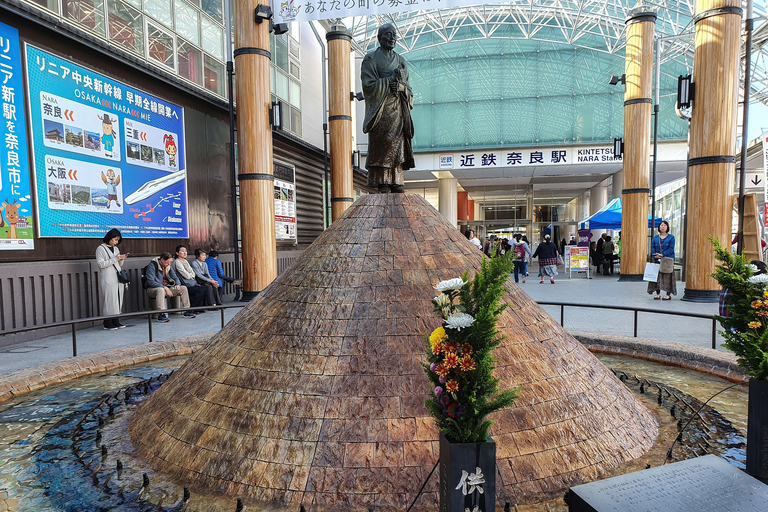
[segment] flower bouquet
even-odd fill
[[[435,288],[441,293],[433,299],[436,313],[443,317],[443,325],[428,335],[427,362],[423,366],[433,386],[431,396],[425,402],[438,427],[450,443],[468,443],[485,442],[492,422],[486,417],[495,411],[511,406],[517,398],[517,389],[498,392],[499,379],[492,376],[495,361],[491,351],[499,345],[503,337],[496,328],[497,318],[507,305],[499,305],[499,301],[505,290],[504,286],[512,266],[512,259],[505,258],[483,259],[481,270],[471,281],[467,281],[468,271],[462,277],[440,282]]]
[[[720,332],[725,340],[723,345],[736,354],[739,365],[743,367],[750,376],[748,395],[748,413],[746,463],[746,473],[768,484],[768,452],[765,448],[768,443],[768,289],[768,276],[755,265],[749,264],[742,255],[733,255],[722,247],[718,239],[709,237],[715,248],[716,258],[720,262],[711,276],[718,281],[723,290],[721,294],[721,312],[724,305],[730,316],[716,316],[726,330]],[[724,299],[725,291],[729,292]]]
[[[718,316],[717,319],[726,330],[720,332],[725,340],[723,345],[736,354],[739,363],[752,378],[768,381],[768,289],[768,275],[764,274],[756,275],[758,268],[748,263],[742,255],[733,255],[722,247],[718,239],[710,238],[714,246],[717,260],[722,262],[715,267],[715,271],[711,276],[718,281],[721,287],[729,292],[726,307],[731,316]]]

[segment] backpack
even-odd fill
[[[525,247],[523,243],[520,244],[515,246],[515,251],[516,259],[525,259]]]

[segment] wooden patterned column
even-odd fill
[[[695,5],[695,40],[693,81],[694,91],[690,128],[686,250],[686,280],[683,300],[701,302],[717,302],[719,289],[717,282],[708,275],[714,271],[715,259],[709,236],[718,237],[725,247],[730,247],[735,166],[740,39],[742,12],[740,0],[696,0]]]
[[[624,143],[622,203],[622,251],[620,280],[642,280],[648,253],[648,229],[650,142],[651,136],[650,125],[652,110],[653,34],[656,18],[656,13],[642,11],[632,12],[626,21],[625,93],[624,110]]]
[[[242,229],[243,300],[250,300],[267,287],[277,275],[275,221],[273,182],[272,130],[269,120],[269,111],[271,106],[270,83],[269,21],[254,23],[254,12],[259,3],[257,0],[240,0],[234,3],[235,60],[237,95],[238,154],[240,197],[240,216]]]
[[[331,173],[331,197],[332,221],[336,220],[353,202],[353,179],[351,158],[352,154],[351,79],[351,70],[350,57],[352,36],[340,21],[336,21],[326,35],[329,52],[328,66],[329,70],[329,118]]]

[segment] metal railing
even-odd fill
[[[144,311],[118,315],[83,318],[60,322],[52,324],[40,325],[0,332],[0,335],[10,335],[55,327],[70,327],[72,339],[73,356],[77,356],[77,325],[90,322],[95,323],[110,319],[121,319],[147,317],[148,323],[149,343],[153,342],[153,327],[152,323],[154,316],[163,313],[181,313],[193,310],[220,311],[221,328],[225,327],[225,309],[244,308],[248,303],[226,305]],[[633,337],[638,337],[638,313],[643,313],[667,315],[711,320],[712,324],[711,336],[712,348],[716,350],[717,322],[714,316],[706,314],[660,310],[627,306],[611,306],[581,303],[567,303],[547,301],[538,301],[537,304],[541,306],[556,306],[560,308],[560,325],[564,327],[564,307],[602,309],[607,309],[633,312]]]
[[[249,304],[245,302],[241,304],[235,304],[215,306],[196,306],[192,308],[179,308],[160,310],[154,310],[128,313],[116,315],[82,318],[50,324],[40,325],[0,332],[1,336],[10,335],[55,327],[65,327],[69,326],[71,329],[73,356],[77,356],[77,325],[91,322],[95,323],[110,319],[117,320],[141,317],[147,317],[148,323],[149,342],[153,343],[153,327],[152,322],[154,317],[161,313],[169,314],[172,313],[184,313],[190,311],[201,311],[199,310],[212,311],[219,310],[221,319],[221,329],[225,326],[225,309],[243,308]]]
[[[625,306],[609,306],[601,304],[567,303],[545,301],[536,301],[540,306],[559,306],[560,310],[560,325],[564,327],[564,311],[565,307],[587,308],[600,309],[607,309],[633,312],[633,337],[638,338],[638,312],[685,317],[707,319],[712,321],[711,340],[711,345],[712,349],[716,349],[717,321],[713,315],[698,313],[682,312]]]

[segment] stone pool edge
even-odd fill
[[[697,371],[719,377],[735,383],[748,383],[749,379],[743,368],[738,365],[736,357],[733,353],[678,343],[628,337],[577,332],[570,333],[592,352],[616,355],[622,355]]]
[[[0,378],[0,404],[18,396],[56,384],[75,379],[82,376],[99,373],[165,358],[191,354],[207,343],[216,333],[207,333],[170,340],[118,348],[69,358],[44,364],[10,373]]]
[[[87,375],[99,373],[165,358],[191,354],[206,344],[215,333],[208,333],[171,340],[120,348],[74,357],[13,372],[0,378],[0,403],[30,392]],[[570,333],[592,352],[627,356],[680,367],[714,375],[736,383],[748,383],[749,377],[737,363],[735,354],[684,344],[645,339],[577,332]]]

